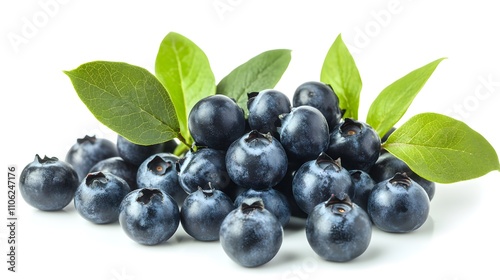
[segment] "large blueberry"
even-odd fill
[[[342,196],[349,193],[352,186],[352,180],[348,171],[341,166],[339,160],[335,161],[324,153],[321,153],[316,160],[309,161],[305,163],[298,169],[293,178],[292,185],[293,195],[299,207],[306,213],[310,213],[316,205],[327,200],[333,194],[337,196]]]
[[[149,156],[139,167],[137,173],[137,182],[138,188],[156,188],[160,189],[174,198],[175,201],[180,205],[187,195],[179,183],[179,178],[176,166],[179,159],[176,155],[169,153],[159,153]]]
[[[380,138],[375,130],[370,126],[363,122],[348,118],[346,118],[343,122],[333,129],[330,135],[330,140],[327,152],[332,158],[341,158],[342,164],[346,169],[351,170],[356,169],[368,172],[379,156],[381,149],[381,143]]]
[[[225,159],[226,165],[226,169],[231,179],[238,185],[245,188],[262,189],[266,189],[275,186],[278,182],[282,180],[286,173],[288,161],[286,153],[282,146],[277,139],[268,134],[263,134],[253,129],[252,131],[244,135],[232,144],[227,150]]]
[[[296,89],[293,98],[293,107],[308,105],[317,108],[326,118],[329,128],[333,129],[336,125],[340,123],[342,117],[342,113],[339,107],[339,100],[332,88],[328,85],[321,82],[314,81],[310,81],[302,84]]]
[[[424,224],[428,217],[430,209],[430,202],[427,194],[423,188],[404,173],[398,173],[393,177],[377,184],[373,189],[368,200],[368,212],[374,225],[383,231],[401,233],[414,231],[419,228]]]
[[[370,244],[372,232],[372,225],[369,216],[364,210],[354,203],[352,203],[348,197],[340,198],[333,196],[330,199],[317,205],[307,218],[306,225],[306,236],[309,244],[316,254],[328,261],[343,262],[349,261],[358,257],[364,253]]]
[[[109,172],[97,172],[95,173],[89,173],[80,184],[75,194],[74,203],[75,207],[79,214],[87,220],[97,224],[104,224],[116,222],[118,220],[120,204],[124,198],[131,190],[125,180]]]
[[[155,245],[167,241],[176,231],[180,222],[180,218],[179,207],[172,197],[159,189],[151,188],[144,188],[135,190],[126,195],[120,205],[119,222],[125,233],[133,240],[144,245]]]
[[[257,198],[252,198],[243,201],[240,207],[229,213],[223,221],[220,230],[220,242],[225,253],[234,261],[244,267],[256,267],[269,262],[275,257],[281,247],[283,240],[283,229],[280,223],[274,214],[265,209],[264,205],[261,199]]]
[[[198,190],[192,193],[185,199],[181,209],[181,223],[184,230],[191,236],[197,240],[202,241],[214,241],[219,240],[219,235],[221,224],[224,219],[234,208],[232,200],[223,192],[215,189],[209,186],[204,189],[200,187]]]
[[[78,175],[71,165],[54,157],[44,157],[43,159],[37,154],[33,162],[29,163],[22,171],[19,180],[19,187],[21,195],[28,204],[40,210],[49,211],[61,210],[71,202],[78,187],[79,183]]]
[[[73,166],[78,175],[80,180],[86,177],[92,167],[100,161],[109,158],[119,156],[118,151],[115,144],[109,140],[104,138],[98,138],[94,136],[89,136],[87,135],[83,138],[78,138],[76,143],[72,145],[72,146],[66,154],[65,161]]]
[[[328,148],[329,138],[329,129],[327,121],[321,112],[312,106],[304,105],[292,109],[290,113],[280,115],[281,121],[281,126],[279,130],[281,142],[288,155],[292,158],[303,162],[317,158],[317,156]]]
[[[227,149],[231,143],[243,135],[245,131],[245,121],[244,112],[233,99],[221,94],[217,94],[203,98],[196,103],[189,113],[188,120],[188,127],[192,137],[198,146],[207,146],[211,148],[223,150]]]
[[[283,93],[279,91],[271,89],[267,89],[259,92],[253,92],[248,94],[248,100],[247,104],[248,110],[248,122],[251,129],[256,130],[262,133],[270,133],[275,137],[279,138],[276,125],[279,120],[279,115],[290,112],[291,108],[291,104],[289,98]]]

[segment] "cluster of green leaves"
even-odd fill
[[[217,83],[206,55],[197,45],[182,35],[171,32],[162,41],[156,58],[154,75],[144,68],[120,62],[98,61],[86,63],[71,71],[65,71],[82,101],[99,121],[134,143],[148,145],[164,142],[176,138],[187,148],[193,144],[188,127],[188,114],[197,101],[212,94],[224,94],[234,99],[246,111],[247,93],[272,88],[277,84],[288,67],[291,57],[291,51],[286,49],[270,50],[257,55],[236,68]],[[500,164],[495,150],[485,138],[462,122],[446,116],[434,113],[423,113],[412,117],[393,132],[382,147],[404,161],[419,175],[429,180],[441,183],[450,183],[479,177],[493,170],[500,170]],[[416,96],[439,64],[445,58],[440,58],[409,73],[383,89],[371,105],[368,112],[366,122],[372,126],[381,137],[398,123]],[[362,86],[362,81],[353,57],[339,35],[327,53],[321,70],[320,81],[331,85],[339,98],[340,106],[345,112],[344,117],[357,119]]]

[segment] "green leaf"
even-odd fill
[[[266,89],[271,89],[277,84],[286,70],[291,59],[291,51],[284,49],[277,49],[264,52],[254,57],[236,68],[220,81],[217,87],[217,93],[226,95],[236,100],[239,106],[243,108],[247,113],[247,94],[250,92],[257,92]]]
[[[334,90],[339,99],[340,108],[345,110],[344,117],[358,119],[358,114],[360,95],[362,84],[361,78],[358,69],[352,56],[342,39],[341,35],[339,34],[327,53],[321,70],[320,81],[330,85]]]
[[[422,113],[414,116],[392,133],[383,147],[391,153],[405,162],[414,172],[431,181],[442,183],[451,183],[476,178],[494,170],[500,170],[500,163],[496,152],[489,142],[481,135],[462,122],[446,116],[434,113]]]
[[[146,70],[137,66],[119,62],[96,61],[83,64],[74,70],[64,72],[70,79],[79,97],[97,119],[111,129],[134,143],[148,145],[164,142],[177,137],[179,133],[179,126],[174,107],[165,89],[155,76]]]
[[[180,126],[181,132],[187,142],[190,142],[188,126],[188,115],[193,106],[201,99],[215,93],[215,78],[206,55],[197,45],[185,37],[177,33],[171,32],[162,40],[156,59],[155,66],[156,76],[166,89],[175,107]]]
[[[416,96],[423,87],[438,65],[444,58],[440,58],[409,73],[385,88],[377,97],[370,106],[367,116],[367,122],[376,130],[380,137],[381,137],[391,129],[401,118],[406,112],[409,107]]]

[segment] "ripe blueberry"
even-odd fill
[[[95,173],[89,173],[80,184],[75,194],[74,203],[76,209],[80,215],[89,221],[98,224],[104,224],[116,222],[119,217],[119,212],[120,204],[124,198],[131,190],[126,181],[119,177],[108,172],[97,172]]]
[[[284,234],[282,226],[274,214],[265,209],[264,205],[261,199],[257,198],[252,198],[243,201],[240,207],[229,213],[223,221],[220,230],[220,242],[225,253],[234,261],[244,267],[256,267],[267,263],[276,256],[282,244]]]
[[[215,149],[226,150],[231,143],[243,135],[245,131],[245,121],[244,112],[233,99],[221,94],[216,94],[204,98],[198,101],[191,110],[188,117],[188,127],[192,137],[198,146],[206,146]]]
[[[49,158],[45,156],[43,159],[37,154],[33,162],[30,163],[22,170],[19,181],[19,187],[21,195],[28,204],[40,210],[49,211],[61,210],[69,204],[73,198],[79,183],[78,175],[71,165],[54,157]]]
[[[247,105],[248,109],[248,122],[251,129],[256,130],[262,133],[269,133],[277,138],[279,137],[276,125],[279,119],[279,115],[290,112],[291,108],[290,100],[288,98],[285,94],[279,91],[270,89],[267,89],[262,91],[249,93]]]
[[[175,232],[179,226],[180,220],[179,207],[172,197],[159,189],[151,188],[137,189],[127,194],[122,201],[119,207],[119,223],[126,234],[133,240],[144,245],[155,245],[167,241]]]
[[[232,181],[243,188],[266,189],[275,186],[278,182],[282,180],[286,173],[288,160],[284,149],[277,139],[268,134],[263,134],[253,129],[252,131],[244,135],[233,143],[227,150],[225,159],[227,172]]]

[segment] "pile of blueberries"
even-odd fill
[[[283,232],[292,217],[305,220],[306,237],[312,250],[325,260],[339,262],[349,261],[363,254],[370,244],[373,225],[383,231],[401,233],[414,231],[423,225],[429,214],[430,201],[434,194],[435,184],[418,176],[403,162],[381,148],[381,144],[391,132],[381,139],[371,126],[360,121],[344,117],[337,96],[329,85],[313,81],[304,83],[297,88],[291,101],[283,92],[272,89],[248,93],[248,114],[232,99],[224,95],[216,94],[199,100],[189,113],[188,127],[195,143],[188,152],[178,157],[173,153],[179,143],[174,140],[151,146],[136,145],[118,134],[116,144],[106,139],[89,136],[79,139],[69,150],[64,161],[54,158],[36,156],[22,171],[19,184],[21,193],[26,202],[37,209],[48,211],[61,210],[73,200],[77,212],[84,218],[97,224],[118,222],[129,237],[140,244],[153,245],[167,241],[181,225],[187,234],[200,241],[219,241],[223,249],[232,260],[246,268],[264,265],[277,255],[283,240]]]

